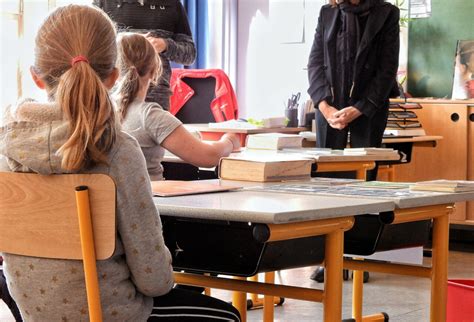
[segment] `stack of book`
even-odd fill
[[[311,172],[311,166],[314,162],[314,158],[297,153],[281,153],[281,149],[291,148],[301,150],[302,142],[302,137],[296,134],[268,133],[247,135],[245,150],[240,153],[236,153],[220,160],[219,169],[219,178],[223,179],[262,182],[302,179],[309,179]]]
[[[422,126],[417,117],[415,110],[417,109],[421,109],[421,105],[417,104],[403,104],[396,103],[390,104],[389,111],[388,120],[386,128],[384,132],[384,136],[388,137],[397,136],[422,136],[427,135],[422,127]]]
[[[432,181],[424,181],[418,182],[410,186],[410,190],[430,191],[445,192],[469,192],[474,191],[474,181],[449,180],[434,180]]]
[[[246,139],[246,148],[249,149],[279,150],[286,148],[301,148],[303,137],[297,134],[271,133],[261,133],[257,134],[248,135]]]

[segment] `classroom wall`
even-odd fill
[[[239,0],[238,5],[237,86],[236,86],[239,105],[239,116],[246,117],[260,118],[284,115],[284,105],[291,94],[301,92],[301,103],[310,98],[306,93],[308,86],[306,67],[321,6],[328,2],[325,0]],[[403,28],[401,32],[401,48],[400,61],[401,71],[406,71],[407,44],[407,29]],[[291,34],[298,32],[300,27],[304,31],[301,38]],[[405,10],[401,15],[406,15]]]
[[[238,0],[238,21],[237,92],[239,103],[239,113],[241,117],[250,117],[259,118],[284,115],[284,103],[292,93],[301,92],[303,102],[307,97],[306,91],[308,87],[306,67],[320,8],[325,2],[324,0],[292,0],[291,4],[296,7],[297,13],[300,4],[305,7],[301,10],[303,23],[299,20],[295,23],[283,20],[278,22],[276,18],[281,18],[281,12],[291,1],[275,0]],[[293,28],[292,33],[296,24],[304,27],[304,34],[300,42],[290,43],[281,43],[286,41],[292,36],[285,33],[284,28]]]
[[[408,92],[416,97],[451,97],[454,71],[454,62],[457,40],[464,39],[474,39],[474,0],[432,0],[432,17],[410,20],[409,33],[408,60]]]

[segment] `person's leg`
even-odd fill
[[[240,322],[240,315],[236,308],[229,304],[218,299],[191,291],[180,289],[172,289],[168,294],[154,298],[154,306],[148,322],[160,321],[161,322],[182,322],[191,321],[196,322],[229,321]]]
[[[8,289],[6,280],[3,273],[3,270],[0,269],[0,297],[6,304],[9,308],[16,321],[17,322],[21,322],[22,318],[18,308],[15,302],[11,296]]]
[[[388,101],[386,106],[381,107],[377,113],[371,118],[367,118],[366,116],[362,115],[350,124],[350,141],[351,147],[357,148],[360,147],[381,147],[382,143],[383,135],[386,126],[388,115]],[[376,180],[377,174],[377,166],[376,168],[367,172],[367,181],[371,181]]]

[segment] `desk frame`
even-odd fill
[[[367,171],[374,169],[376,165],[376,161],[344,161],[340,162],[316,162],[316,172],[327,172],[356,171],[356,179],[366,180]],[[268,296],[264,296],[263,300],[257,295],[262,293],[251,293],[250,297],[252,301],[252,307],[258,307],[263,306],[264,312],[264,322],[273,321],[274,309],[274,304],[282,303],[279,296],[274,298]],[[274,283],[275,279],[275,272],[266,272],[264,279],[266,283]],[[251,281],[258,282],[258,274],[250,278]],[[207,292],[210,294],[210,292],[206,287]]]
[[[368,271],[428,278],[431,279],[430,322],[446,321],[447,289],[448,261],[449,245],[449,216],[453,211],[454,207],[452,203],[443,205],[427,206],[408,209],[399,209],[394,212],[395,217],[392,224],[420,221],[430,219],[433,221],[432,251],[432,267],[399,264],[371,262],[352,259],[344,259],[344,268],[354,270],[353,285],[353,301],[352,305],[353,317],[357,322],[364,321],[385,321],[385,316],[382,314],[375,314],[368,316],[362,316],[363,289],[363,271]]]
[[[315,236],[325,235],[325,258],[326,274],[324,290],[320,290],[291,286],[277,285],[273,284],[273,271],[266,278],[266,282],[247,281],[243,276],[233,279],[192,274],[188,273],[175,273],[175,281],[180,284],[216,288],[234,291],[233,296],[233,304],[240,312],[242,322],[247,320],[246,316],[247,308],[246,293],[265,294],[264,321],[273,321],[273,296],[283,297],[318,302],[322,302],[324,306],[324,322],[341,321],[342,317],[342,281],[344,232],[350,229],[354,223],[354,216],[305,222],[284,224],[268,224],[270,235],[268,242],[273,241],[278,241]]]

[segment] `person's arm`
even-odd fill
[[[240,142],[238,137],[234,134],[227,133],[218,141],[210,142],[202,141],[187,131],[185,127],[181,125],[174,130],[161,144],[164,148],[176,155],[186,162],[199,167],[209,167],[216,166],[219,162],[220,158],[227,156],[234,150],[240,148]]]
[[[186,65],[190,65],[194,63],[197,54],[195,44],[193,40],[192,35],[187,16],[185,10],[180,2],[178,0],[178,8],[177,12],[178,16],[178,21],[177,28],[172,38],[165,38],[166,46],[166,50],[162,52],[162,55],[171,61],[181,64]]]
[[[324,43],[323,37],[324,33],[323,30],[324,28],[322,15],[323,15],[324,6],[320,11],[318,22],[308,62],[308,75],[309,85],[308,92],[316,108],[321,108],[320,103],[325,100],[328,106],[332,98],[332,94],[330,82],[326,77],[325,70],[329,67],[325,65],[324,56]],[[323,110],[320,111],[324,114],[325,114]]]
[[[126,261],[131,273],[131,278],[137,289],[143,294],[154,297],[168,293],[173,286],[174,280],[171,262],[171,254],[165,245],[162,233],[162,224],[157,210],[152,198],[151,186],[144,157],[136,140],[122,133],[124,138],[119,150],[111,161],[110,175],[114,178],[117,186],[117,229],[124,248]]]
[[[374,77],[369,81],[364,93],[364,98],[355,103],[354,107],[358,109],[361,113],[369,117],[373,116],[379,107],[384,105],[384,101],[388,99],[390,92],[394,85],[398,68],[399,54],[399,17],[400,13],[398,8],[392,6],[391,12],[388,17],[383,28],[385,30],[382,37],[380,37],[380,52],[377,57],[377,68]]]
[[[155,142],[163,147],[183,160],[196,166],[207,167],[217,166],[220,158],[228,155],[235,149],[240,148],[240,142],[238,138],[235,134],[226,134],[218,141],[209,143],[202,141],[187,131],[179,120],[167,111],[163,110],[155,105],[151,104],[144,109],[142,117],[143,126],[148,134]]]

